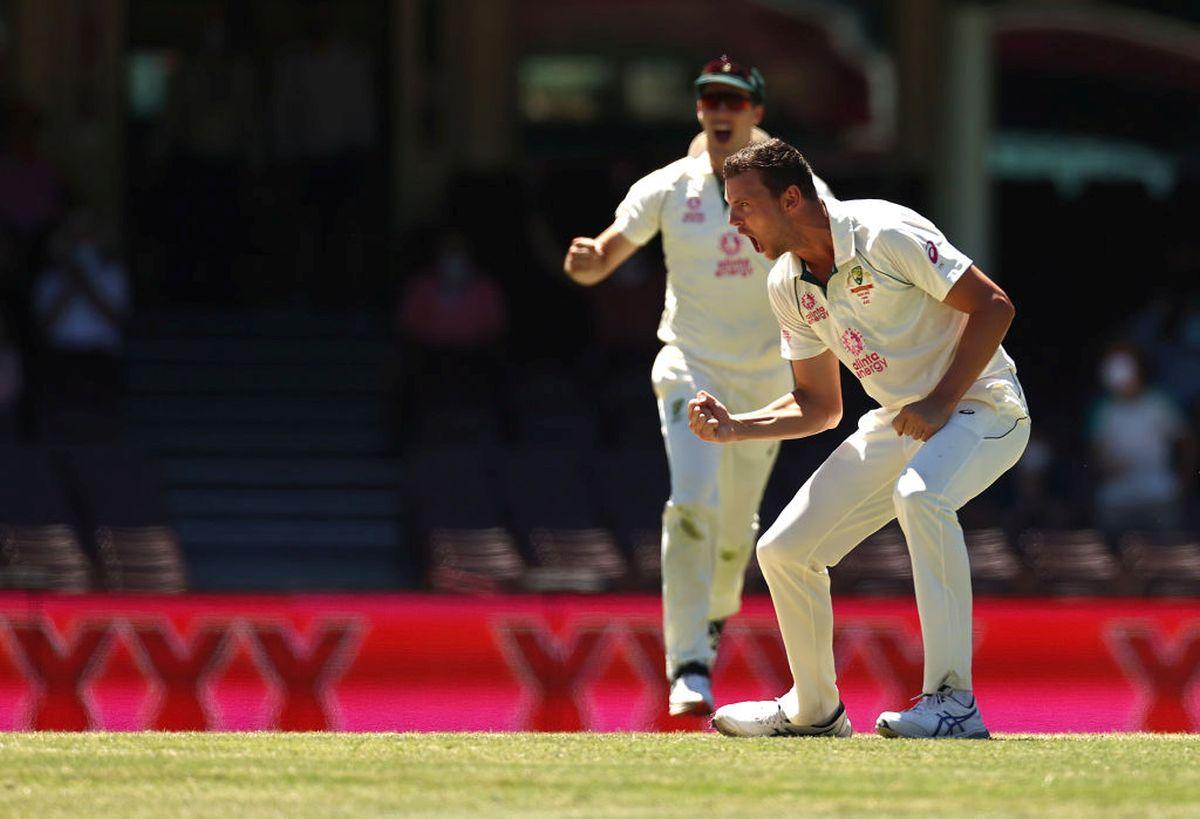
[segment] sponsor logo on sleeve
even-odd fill
[[[800,303],[805,321],[811,325],[824,319],[828,318],[828,313],[825,307],[817,305],[815,296],[810,292],[805,292],[800,299]]]
[[[925,248],[926,254],[932,264],[937,265],[939,258],[939,253],[937,247],[934,242],[931,240],[926,242]]]

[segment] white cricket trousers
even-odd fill
[[[815,724],[830,718],[839,703],[832,646],[833,621],[828,572],[856,545],[894,518],[899,521],[910,551],[924,650],[924,692],[934,692],[944,684],[960,689],[972,689],[972,594],[970,568],[957,510],[995,481],[1018,460],[1029,438],[1029,419],[1000,413],[984,402],[963,401],[947,424],[925,443],[897,435],[891,425],[897,411],[874,410],[861,417],[857,431],[840,444],[797,493],[757,544],[758,561],[768,582],[795,686],[780,700],[789,719],[798,724]]]
[[[662,537],[663,624],[667,677],[685,663],[698,662],[711,667],[715,654],[708,632],[709,622],[725,619],[740,610],[745,569],[759,531],[758,508],[778,451],[778,442],[747,442],[725,445],[702,442],[689,430],[687,404],[699,390],[706,390],[724,402],[733,413],[758,409],[794,388],[789,364],[781,359],[772,367],[749,371],[716,368],[687,356],[678,348],[668,344],[657,355],[651,375],[670,469],[671,495],[663,510]]]

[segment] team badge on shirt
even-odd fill
[[[871,304],[871,294],[870,292],[874,285],[870,280],[871,277],[869,272],[864,271],[863,267],[855,265],[850,272],[849,276],[851,284],[850,291],[864,304]]]

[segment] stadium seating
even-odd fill
[[[1021,551],[1034,576],[1035,588],[1040,593],[1054,595],[1113,595],[1129,593],[1132,589],[1120,563],[1109,550],[1102,534],[1095,530],[1035,530],[1024,531],[1019,541]]]
[[[376,316],[319,315],[282,311],[278,313],[161,315],[135,327],[128,349],[128,416],[133,438],[160,457],[172,519],[182,541],[191,587],[198,590],[387,589],[412,583],[412,572],[404,555],[399,496],[401,470],[389,444],[383,386],[388,334]]]
[[[73,513],[59,476],[46,452],[32,447],[5,446],[0,451],[4,469],[0,471],[0,587],[83,592],[92,587],[92,568],[75,528]]]
[[[433,529],[428,536],[428,547],[430,551],[428,578],[429,585],[436,591],[466,593],[486,593],[519,590],[526,568],[512,536],[505,528],[493,527],[484,529]]]
[[[605,450],[598,455],[597,492],[602,508],[603,518],[615,534],[629,562],[631,572],[630,585],[650,590],[659,588],[661,573],[661,522],[664,503],[669,496],[670,488],[667,462],[660,443],[657,447]]]
[[[999,527],[965,531],[964,536],[969,558],[974,592],[978,594],[995,594],[1028,593],[1032,588],[1032,577],[1010,545],[1008,535]]]
[[[893,522],[867,538],[830,570],[831,585],[835,593],[875,594],[892,595],[912,592],[912,572],[911,561],[903,534],[898,525]]]
[[[160,478],[155,468],[134,449],[117,445],[68,448],[59,453],[60,462],[76,506],[82,529],[96,556],[99,587],[109,591],[180,592],[186,588],[185,572],[179,539],[172,526]]]
[[[1136,584],[1136,590],[1143,594],[1191,597],[1200,596],[1200,536],[1193,532],[1130,532],[1122,536],[1119,545],[1122,561]]]

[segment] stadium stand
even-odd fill
[[[903,534],[898,525],[893,522],[867,538],[830,570],[831,585],[835,593],[876,594],[893,594],[912,593],[912,572],[911,563]]]
[[[1139,594],[1185,597],[1200,597],[1200,539],[1195,532],[1128,532],[1121,538],[1119,546],[1122,561],[1135,583]]]
[[[0,458],[6,467],[0,471],[0,587],[81,592],[92,588],[92,568],[77,533],[68,497],[47,453],[34,447],[6,446],[0,449]]]
[[[377,320],[364,316],[330,316],[282,312],[161,315],[136,327],[128,349],[128,417],[134,439],[160,457],[169,507],[182,543],[192,588],[199,590],[380,589],[404,586],[414,580],[403,557],[399,494],[401,467],[390,451],[382,394],[386,331]]]
[[[171,593],[183,592],[187,584],[179,538],[173,528],[157,470],[134,449],[119,444],[67,448],[59,453],[60,464],[77,511],[78,520],[97,562],[97,586],[105,590]]]
[[[1023,532],[1019,540],[1020,549],[1033,573],[1035,586],[1039,593],[1059,596],[1082,595],[1118,595],[1128,593],[1133,589],[1120,563],[1109,550],[1101,533],[1093,529],[1075,530],[1044,530],[1036,529]]]

